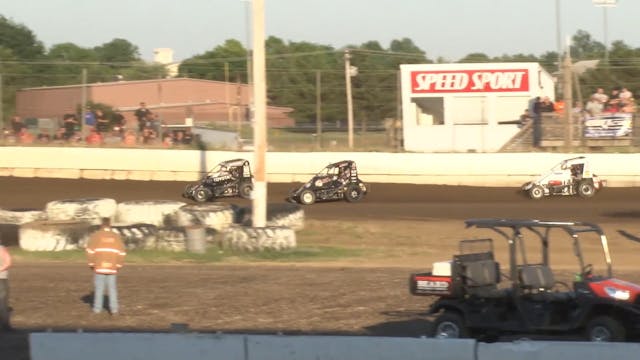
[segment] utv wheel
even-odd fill
[[[303,205],[310,205],[314,203],[316,199],[315,193],[313,191],[309,190],[304,190],[300,193],[299,197],[300,203]]]
[[[621,342],[626,340],[626,330],[622,323],[615,319],[608,316],[598,316],[589,321],[586,328],[588,340],[594,342]]]
[[[347,202],[356,202],[362,199],[363,195],[362,189],[357,185],[356,184],[352,184],[347,187],[345,191],[344,197]]]
[[[239,195],[241,198],[248,199],[252,196],[251,195],[253,189],[253,185],[249,182],[244,182],[239,185]]]
[[[469,336],[468,329],[464,326],[464,322],[462,316],[454,312],[446,311],[438,316],[435,321],[432,334],[434,338],[445,339],[453,339],[466,338]]]
[[[205,202],[209,200],[212,196],[212,192],[209,189],[201,187],[194,192],[193,195],[194,200],[198,202]]]
[[[588,198],[592,197],[595,193],[595,189],[592,183],[588,181],[583,181],[578,184],[578,188],[577,191],[580,197],[587,198]]]
[[[541,186],[537,185],[534,185],[529,191],[529,196],[531,199],[538,200],[544,197],[544,190]]]

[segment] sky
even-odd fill
[[[598,42],[620,40],[633,47],[640,47],[636,18],[640,12],[640,0],[618,0],[616,7],[605,10],[594,5],[592,0],[317,0],[265,0],[265,36],[274,36],[286,41],[299,42],[303,41],[340,48],[377,40],[384,49],[395,39],[409,38],[433,60],[440,58],[454,62],[471,53],[484,53],[490,56],[525,54],[540,55],[548,51],[558,51],[558,29],[560,30],[562,47],[577,30],[585,30]],[[94,47],[118,38],[125,39],[138,46],[142,59],[152,60],[154,48],[173,48],[175,61],[179,61],[210,50],[230,39],[237,39],[247,46],[250,36],[250,0],[19,0],[0,0],[0,14],[31,29],[39,40],[48,48],[55,44],[70,42],[83,47]]]

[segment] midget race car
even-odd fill
[[[581,156],[580,157],[572,158],[561,161],[548,172],[537,179],[524,184],[521,188],[529,197],[536,200],[549,195],[579,195],[580,197],[587,198],[591,197],[606,185],[606,181],[601,179],[592,172],[588,162],[585,157]]]
[[[251,171],[249,162],[244,159],[234,159],[221,162],[210,171],[196,184],[191,184],[186,187],[182,195],[185,198],[191,199],[200,202],[214,201],[216,198],[239,196],[242,198],[250,198],[253,187],[253,177]]]
[[[292,190],[287,199],[290,202],[296,202],[305,205],[310,205],[317,201],[336,200],[344,199],[348,202],[355,202],[361,200],[367,192],[367,186],[358,178],[357,167],[354,161],[348,160],[333,163],[328,165],[300,187]]]

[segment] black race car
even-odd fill
[[[249,162],[244,159],[235,159],[221,162],[204,176],[197,184],[188,185],[181,196],[200,202],[214,201],[216,198],[238,196],[242,198],[250,198],[253,187],[253,177],[251,171]]]
[[[349,202],[355,202],[361,200],[367,192],[367,186],[358,178],[357,167],[354,161],[348,160],[342,161],[330,164],[318,173],[310,180],[297,189],[293,189],[289,194],[287,200],[291,202],[296,202],[305,205],[310,205],[317,201],[334,200],[338,200],[343,199]]]

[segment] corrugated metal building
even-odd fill
[[[106,104],[121,110],[129,124],[135,124],[136,120],[133,113],[142,102],[166,124],[185,124],[185,120],[190,118],[195,123],[220,122],[236,122],[240,119],[245,120],[249,101],[249,87],[245,84],[184,78],[133,81],[124,81],[86,84],[87,101]],[[16,114],[24,118],[38,118],[61,119],[64,114],[73,113],[82,101],[83,85],[78,85],[65,86],[29,88],[19,90],[16,95]],[[269,106],[267,110],[268,127],[286,127],[294,125],[294,120],[287,115],[293,110],[290,108]]]

